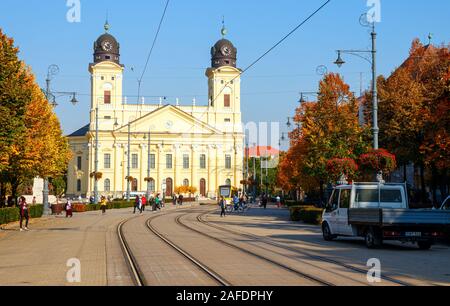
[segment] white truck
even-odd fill
[[[429,250],[438,238],[442,238],[445,232],[450,226],[450,211],[438,210],[415,210],[409,208],[406,184],[358,183],[350,185],[343,185],[335,188],[323,214],[322,230],[324,239],[330,241],[340,236],[347,237],[364,237],[368,248],[377,248],[382,246],[383,242],[388,240],[417,243],[420,249]]]

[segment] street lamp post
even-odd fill
[[[131,159],[130,161],[131,153],[131,125],[129,122],[128,127],[128,140],[127,159],[127,202],[131,201],[130,200],[131,192],[131,184],[130,180],[131,170]]]
[[[151,193],[151,184],[150,180],[151,172],[151,132],[149,129],[148,136],[148,142],[147,146],[148,154],[147,173],[147,199],[150,199]]]
[[[96,123],[95,140],[95,157],[94,168],[95,166],[94,173],[94,203],[96,206],[99,202],[98,185],[98,180],[97,176],[99,165],[99,116],[99,112],[98,105],[95,110],[96,114],[96,118],[95,119]]]
[[[372,50],[337,50],[338,57],[335,63],[339,68],[346,63],[345,62],[340,55],[344,54],[348,54],[356,56],[361,58],[365,60],[371,64],[372,76],[372,92],[373,114],[373,135],[374,139],[373,142],[375,151],[379,149],[379,137],[378,114],[378,104],[377,85],[376,54],[377,56],[376,44],[376,40],[377,34],[375,30],[375,24],[374,22],[370,24],[363,20],[367,18],[367,14],[362,14],[360,21],[363,26],[366,26],[370,25],[372,29],[371,34],[372,46]],[[367,54],[371,54],[371,58],[368,58],[360,54]]]
[[[55,107],[57,106],[55,93],[62,96],[69,95],[73,96],[70,102],[74,105],[78,103],[75,92],[51,92],[51,81],[59,72],[59,67],[53,64],[48,67],[47,75],[46,80],[46,87],[45,94],[47,101],[53,100],[51,104]],[[44,210],[43,215],[50,215],[49,194],[49,181],[48,177],[43,177],[43,202]]]

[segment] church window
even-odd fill
[[[230,118],[226,118],[225,121],[226,123],[230,123],[231,121],[231,119]]]
[[[155,169],[156,167],[156,158],[155,154],[151,154],[150,157],[150,167],[151,169]]]
[[[231,155],[226,155],[225,160],[225,168],[227,169],[231,169],[232,167],[232,160]]]
[[[111,80],[114,81],[115,79],[115,77],[112,77]]]
[[[101,76],[101,80],[104,80],[105,79],[104,76]]]
[[[138,169],[138,154],[132,154],[132,168],[134,169]]]
[[[111,91],[104,91],[104,104],[111,104]]]
[[[110,192],[111,190],[111,181],[108,179],[106,179],[104,183],[104,191],[106,192]]]
[[[166,157],[166,168],[168,169],[172,169],[173,165],[172,164],[172,154],[167,154]]]
[[[189,161],[189,156],[188,154],[184,154],[183,157],[183,168],[185,169],[189,169],[190,159]]]
[[[104,157],[104,168],[106,169],[110,169],[111,167],[111,154],[105,154]]]
[[[80,170],[78,171],[82,170],[82,158],[83,157],[79,156],[77,158],[77,170]]]
[[[231,99],[229,94],[225,94],[224,97],[224,107],[230,107],[231,105]]]
[[[189,187],[189,180],[187,179],[186,178],[183,182],[183,186],[185,187]]]
[[[200,157],[200,168],[202,169],[206,169],[206,155],[204,154],[203,153]]]
[[[82,183],[80,179],[78,179],[77,182],[77,192],[81,192],[81,187]]]

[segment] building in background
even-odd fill
[[[242,179],[244,153],[243,142],[244,138],[241,111],[240,78],[241,70],[236,67],[237,50],[231,42],[224,38],[218,41],[211,50],[211,67],[206,70],[209,101],[205,101],[204,105],[198,105],[194,99],[190,106],[180,106],[177,99],[175,105],[166,105],[163,98],[153,104],[146,104],[144,98],[136,104],[128,103],[123,94],[124,65],[120,63],[120,43],[108,32],[109,28],[105,26],[106,33],[100,36],[94,44],[94,61],[88,66],[91,77],[91,92],[90,123],[67,137],[74,155],[69,165],[68,176],[67,197],[93,196],[95,179],[92,175],[95,171],[95,160],[96,110],[98,109],[99,156],[98,173],[102,174],[98,182],[100,196],[122,197],[127,190],[128,164],[130,162],[131,192],[147,192],[146,179],[150,179],[150,186],[153,193],[162,193],[164,188],[166,196],[171,196],[177,186],[194,186],[197,190],[197,195],[207,197],[215,197],[219,185],[230,184],[239,187]],[[132,147],[128,155],[128,139],[130,135]],[[146,176],[150,164],[150,178]],[[150,136],[150,148],[147,144]]]

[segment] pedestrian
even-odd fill
[[[177,195],[175,194],[173,194],[172,198],[172,202],[175,207],[177,204],[178,198],[177,200]]]
[[[72,200],[71,202],[70,198],[67,202],[65,209],[66,211],[66,218],[70,217],[71,219],[73,216]]]
[[[237,211],[239,210],[239,206],[240,200],[237,194],[235,194],[233,198],[234,210]]]
[[[183,205],[183,201],[184,199],[183,195],[179,195],[178,200],[179,205],[182,206]]]
[[[136,210],[137,210],[139,209],[140,211],[139,203],[140,201],[139,196],[136,196],[135,201],[133,214],[136,214]]]
[[[219,205],[221,209],[221,218],[226,217],[226,208],[227,204],[225,198],[222,196],[219,202]]]
[[[100,205],[101,207],[102,213],[103,215],[106,214],[107,205],[107,201],[105,197],[103,197],[102,196]]]
[[[262,199],[262,207],[265,209],[267,209],[268,200],[268,196],[265,194],[263,194]]]
[[[158,194],[155,199],[155,206],[156,210],[161,210],[161,203],[160,194]]]
[[[277,207],[280,208],[282,207],[281,198],[282,197],[278,196],[276,198],[277,203]]]
[[[146,196],[143,196],[142,199],[142,211],[145,211],[145,208],[147,204],[147,200]]]
[[[142,198],[140,195],[138,198],[138,208],[141,214],[143,213],[143,205]]]
[[[28,205],[26,202],[26,201],[25,197],[21,197],[19,201],[20,215],[20,231],[28,231],[29,218],[29,214]],[[23,222],[24,218],[26,221],[25,228],[23,228]]]

